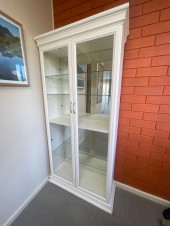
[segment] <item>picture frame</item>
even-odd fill
[[[77,78],[77,88],[82,89],[84,88],[84,78]]]
[[[81,64],[83,65],[77,65],[77,88],[79,89],[83,89],[84,87],[84,75],[85,71],[84,73],[85,69],[85,65]]]
[[[103,73],[104,69],[103,65],[99,63],[98,66],[98,70],[97,74],[98,72],[97,77],[97,103],[101,103],[102,101],[103,86]]]
[[[0,86],[30,86],[28,72],[28,68],[27,63],[25,46],[24,39],[23,28],[22,24],[21,24],[6,14],[4,12],[0,11]]]

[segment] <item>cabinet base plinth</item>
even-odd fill
[[[103,198],[99,199],[91,194],[91,195],[86,193],[88,192],[84,191],[82,190],[84,189],[74,187],[71,183],[68,183],[55,176],[51,175],[49,181],[50,182],[62,188],[67,191],[84,200],[97,207],[110,214],[112,214],[113,208],[114,197],[115,189],[115,183],[113,183],[112,188],[112,192],[111,199],[109,203],[106,203],[105,199]]]

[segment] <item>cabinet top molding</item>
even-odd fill
[[[113,32],[115,27],[118,25],[123,25],[124,27],[124,39],[126,42],[126,38],[129,33],[129,3],[127,3],[113,8],[94,15],[78,21],[62,27],[43,34],[35,37],[34,39],[36,42],[38,46],[40,46],[47,43],[59,40],[65,38],[69,38],[72,36],[80,34],[83,32],[87,32],[91,30],[99,28],[105,26],[107,27],[108,25],[112,26]]]

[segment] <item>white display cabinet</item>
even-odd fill
[[[51,169],[50,181],[102,209],[110,213],[112,212],[114,196],[115,186],[113,179],[118,123],[120,95],[124,46],[128,33],[128,3],[103,12],[82,20],[36,37],[35,39],[39,48],[42,74],[42,80],[44,97],[50,165]]]

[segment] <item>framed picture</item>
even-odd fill
[[[98,75],[97,79],[98,77],[97,86],[97,103],[101,103],[102,101],[103,87],[103,72],[104,68],[102,64],[99,63],[98,66]]]
[[[84,72],[85,70],[84,65],[77,65],[77,88],[82,89],[84,88]]]
[[[84,78],[77,78],[77,88],[84,88]]]
[[[29,86],[29,82],[28,75],[27,65],[25,49],[23,33],[23,29],[22,25],[7,15],[0,11],[0,85],[11,86]]]

